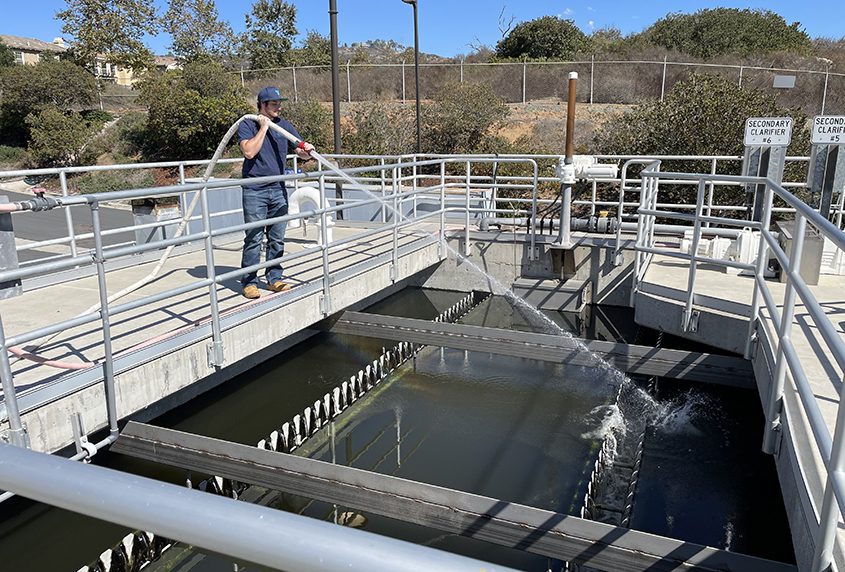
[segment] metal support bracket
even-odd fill
[[[27,429],[24,422],[21,429],[16,431],[7,428],[0,431],[0,441],[16,446],[24,448],[30,448],[30,441]]]
[[[624,250],[614,251],[613,256],[613,260],[612,260],[614,267],[618,267],[623,265],[625,257],[624,256]]]
[[[325,295],[321,295],[319,300],[319,304],[320,310],[324,317],[330,315],[331,305],[331,301],[329,297]]]
[[[389,278],[391,282],[391,283],[395,283],[397,279],[397,272],[396,265],[392,263],[389,266]]]
[[[689,313],[685,312],[684,313],[681,326],[683,331],[692,333],[697,332],[699,323],[700,311],[696,310],[691,310]]]
[[[89,441],[85,432],[84,425],[81,413],[78,412],[71,415],[71,421],[75,446],[77,454],[85,453],[86,455],[82,462],[89,463],[92,457],[97,453],[97,449],[95,445]]]
[[[221,367],[225,364],[224,347],[222,341],[218,342],[212,341],[207,344],[206,348],[209,367]]]

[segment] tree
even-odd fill
[[[0,77],[0,90],[4,94],[0,105],[0,132],[5,140],[11,143],[22,145],[29,140],[30,131],[24,119],[31,114],[36,114],[46,106],[51,105],[62,111],[85,106],[92,103],[96,98],[97,90],[96,81],[89,72],[71,62],[49,59],[45,59],[33,66],[14,66],[4,69]]]
[[[519,24],[497,43],[496,50],[496,57],[503,58],[553,59],[557,60],[572,58],[576,52],[586,50],[589,46],[588,38],[575,25],[573,21],[551,16],[546,16]]]
[[[176,57],[183,61],[229,57],[235,51],[236,39],[230,25],[218,19],[218,14],[214,0],[170,0],[169,8],[165,14],[163,27],[172,37],[171,50]]]
[[[723,55],[737,55],[742,56],[788,50],[806,52],[811,48],[811,41],[798,22],[787,24],[783,17],[771,11],[729,8],[702,9],[692,14],[673,13],[657,21],[641,34],[653,44],[701,58],[708,58]]]
[[[296,7],[283,0],[256,0],[252,7],[252,13],[245,16],[246,30],[242,37],[243,52],[248,60],[251,69],[267,69],[281,67],[284,63],[286,57],[292,46],[292,40],[297,35],[296,20]]]
[[[74,38],[73,51],[78,60],[91,66],[98,55],[104,56],[110,63],[139,70],[147,68],[153,62],[153,56],[142,40],[145,34],[153,35],[157,33],[159,26],[155,7],[153,3],[145,0],[66,0],[67,8],[55,15],[63,21],[62,31]]]
[[[163,160],[208,158],[216,148],[221,138],[233,122],[246,113],[255,112],[246,103],[245,94],[237,78],[227,73],[220,63],[200,59],[186,64],[183,70],[172,70],[146,77],[139,85],[141,92],[140,100],[149,110],[146,128],[145,153],[150,158]]]
[[[477,144],[491,128],[506,118],[509,112],[505,103],[499,99],[488,85],[467,83],[456,83],[445,86],[435,94],[432,104],[424,107],[422,120],[425,151],[430,152],[451,154],[472,152]]]
[[[286,54],[285,65],[306,66],[326,66],[331,64],[331,45],[329,37],[320,35],[316,30],[309,30],[306,37],[300,47],[291,50]]]
[[[287,101],[282,103],[280,114],[292,123],[302,135],[304,139],[313,144],[319,150],[333,148],[333,131],[332,114],[316,99],[308,97],[297,102]]]
[[[89,140],[94,131],[93,126],[82,118],[79,113],[62,111],[53,105],[48,105],[38,112],[26,116],[26,123],[29,128],[31,135],[27,150],[37,167],[51,167],[66,166],[78,164],[81,151]]]
[[[11,66],[15,64],[15,59],[14,54],[11,49],[1,42],[0,43],[0,69]]]

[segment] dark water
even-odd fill
[[[340,417],[334,445],[336,462],[575,515],[579,510],[598,440],[584,436],[596,428],[590,411],[613,398],[608,382],[594,368],[575,368],[485,354],[426,347],[418,358]],[[762,427],[757,396],[749,392],[703,389],[664,380],[660,388],[665,400],[675,404],[675,423],[650,429],[632,527],[693,542],[791,561],[791,544],[771,458],[758,453]],[[154,424],[252,445],[378,356],[385,341],[320,333],[242,376],[161,417]],[[77,570],[128,532],[119,527],[35,503],[15,500],[0,505],[0,545],[4,550],[4,570]],[[548,560],[368,514],[365,529],[527,570],[547,570]],[[594,308],[584,316],[548,314],[558,325],[580,337],[633,343],[643,336],[628,310]],[[464,296],[457,293],[406,289],[367,311],[429,320]],[[538,321],[499,298],[490,299],[465,319],[463,323],[542,332]],[[97,456],[97,464],[182,484],[186,472],[107,453]],[[232,571],[231,560],[177,549],[153,569]],[[324,519],[333,519],[333,507],[273,492],[261,501]],[[319,433],[300,450],[323,460],[332,458],[327,434]]]

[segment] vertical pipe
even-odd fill
[[[350,66],[350,60],[347,60],[346,64],[347,94],[347,99],[348,103],[352,103],[351,94],[351,89]]]
[[[594,98],[594,55],[595,54],[591,55],[590,72],[590,80],[589,99],[589,103],[592,105],[594,101],[593,96]]]
[[[465,198],[465,235],[464,252],[465,256],[470,256],[470,199],[471,177],[471,164],[468,160],[466,163],[466,175]]]
[[[93,233],[95,248],[94,261],[97,269],[98,287],[100,302],[100,310],[102,326],[104,351],[103,369],[104,375],[104,385],[110,436],[116,438],[118,434],[115,385],[111,342],[110,321],[108,306],[108,294],[106,285],[103,250],[99,212],[99,203],[95,202],[90,205],[91,210]]]
[[[665,89],[666,78],[667,66],[667,56],[664,57],[662,72],[661,92],[660,99],[661,103],[664,99]]]
[[[292,78],[294,97],[294,102],[298,104],[298,92],[296,74],[296,69],[295,65],[293,66],[292,67]]]
[[[0,380],[2,384],[4,399],[5,412],[9,422],[9,440],[11,444],[20,447],[27,447],[26,433],[22,425],[14,383],[13,375],[11,369],[5,335],[2,323],[2,317],[0,317]]]
[[[203,227],[205,236],[204,241],[207,278],[210,282],[209,287],[209,296],[212,332],[211,350],[209,363],[217,369],[223,366],[224,360],[222,334],[219,312],[219,304],[217,290],[216,273],[213,250],[212,228],[207,196],[207,187],[203,187],[200,191]]]
[[[712,178],[708,183],[708,192],[707,207],[706,216],[711,216],[712,212],[714,196],[714,190],[715,184]],[[717,159],[713,158],[711,162],[711,169],[710,173],[715,177],[717,169]],[[710,228],[710,223],[709,221],[705,223],[705,227]]]
[[[385,169],[383,168],[380,171],[380,183],[382,202],[380,207],[381,213],[381,217],[382,223],[386,223],[387,219],[387,212],[386,207],[384,203],[384,197],[386,189],[386,178]],[[384,156],[380,160],[380,165],[384,168],[385,162]]]
[[[72,215],[71,208],[67,207],[64,210],[65,219],[69,237],[70,239],[71,256],[76,257],[78,253],[78,249],[75,234]],[[67,197],[68,193],[66,172],[63,169],[59,174],[62,196]]]
[[[791,274],[798,271],[802,252],[806,225],[806,218],[796,211],[792,247],[789,256],[789,274],[786,282],[778,346],[776,352],[776,365],[766,411],[766,426],[764,430],[764,439],[762,450],[769,454],[774,454],[776,437],[779,428],[786,371],[786,362],[783,347],[791,339],[791,331],[794,314],[795,290],[792,281]]]
[[[421,99],[419,73],[419,42],[418,19],[418,2],[415,0],[412,4],[413,8],[414,28],[414,46],[415,68],[415,91],[416,113],[416,154],[421,153],[421,139],[420,135],[421,127],[420,122],[421,116],[420,103]]]
[[[578,75],[577,72],[570,72],[568,78],[568,93],[567,114],[565,144],[565,166],[571,166],[573,162],[575,119],[577,84]],[[572,181],[563,181],[562,188],[561,217],[559,228],[559,244],[563,245],[567,245],[571,244],[571,203]]]
[[[757,258],[755,268],[755,272],[756,276],[752,298],[751,310],[746,344],[744,357],[751,360],[752,340],[760,307],[760,288],[759,284],[764,280],[764,275],[767,264],[767,256],[768,248],[767,243],[764,237],[769,232],[769,228],[771,221],[771,211],[773,195],[772,189],[767,185],[764,197],[764,205],[760,241],[758,247]]]

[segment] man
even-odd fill
[[[303,160],[309,159],[314,146],[303,141],[298,147],[268,126],[273,122],[301,140],[299,133],[289,122],[278,116],[282,99],[279,89],[275,87],[265,87],[259,93],[257,99],[259,122],[248,120],[242,122],[238,128],[239,146],[245,158],[242,169],[243,183],[243,212],[246,223],[283,216],[288,213],[288,196],[284,181],[250,185],[248,178],[284,175],[286,155],[294,152]],[[285,222],[278,222],[267,226],[246,230],[241,267],[245,268],[259,263],[262,239],[266,233],[267,239],[266,261],[274,260],[284,256]],[[282,292],[290,289],[290,285],[282,281],[282,268],[280,264],[268,267],[265,271],[269,289],[275,292]],[[257,272],[251,272],[241,277],[243,296],[250,299],[259,298]]]

